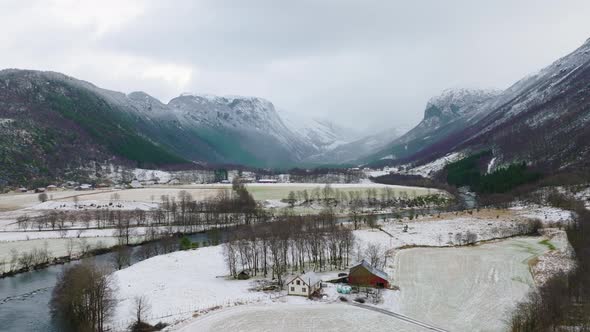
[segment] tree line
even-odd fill
[[[225,259],[230,275],[235,277],[243,270],[254,275],[263,274],[266,278],[269,274],[272,279],[277,279],[279,284],[283,284],[283,276],[289,271],[339,269],[344,268],[349,264],[354,243],[354,237],[350,229],[337,223],[335,215],[331,212],[327,211],[318,215],[283,215],[272,223],[253,225],[249,227],[241,227],[232,232],[228,241],[223,246]]]
[[[536,290],[530,293],[527,299],[518,305],[510,320],[510,327],[512,332],[563,331],[575,330],[581,332],[590,331],[590,270],[590,211],[586,209],[583,202],[565,196],[556,192],[551,192],[547,199],[550,204],[559,208],[575,211],[574,223],[566,229],[568,238],[575,252],[576,262],[576,268],[568,274],[562,274],[555,276]]]
[[[389,187],[379,188],[368,188],[364,190],[342,190],[337,188],[333,188],[330,184],[326,184],[323,188],[317,187],[311,190],[291,191],[283,201],[289,203],[292,207],[298,203],[302,205],[310,205],[316,203],[328,207],[339,207],[351,209],[366,208],[385,208],[389,207],[400,208],[406,208],[444,206],[449,202],[449,198],[445,196],[429,190],[427,195],[418,195],[417,190],[395,192],[397,191]]]

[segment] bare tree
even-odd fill
[[[66,245],[66,251],[69,259],[70,257],[71,259],[74,249],[74,240],[72,238],[68,238]]]
[[[144,295],[134,297],[134,304],[132,312],[135,317],[135,321],[132,325],[132,330],[136,330],[140,329],[145,322],[146,318],[151,312],[151,305],[148,298]]]
[[[365,254],[371,266],[381,269],[385,266],[386,258],[386,252],[384,248],[379,244],[369,244],[365,250]]]
[[[130,265],[131,261],[131,248],[127,246],[119,245],[113,254],[113,262],[115,266],[118,270],[120,270],[124,267]]]
[[[63,330],[98,332],[107,331],[106,324],[113,312],[116,302],[114,293],[115,289],[112,280],[111,271],[103,266],[99,266],[90,262],[84,262],[65,269],[59,277],[52,294],[50,305],[52,315]]]

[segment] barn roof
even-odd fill
[[[371,273],[383,279],[388,280],[389,276],[385,272],[378,269],[372,266],[367,262],[363,259],[360,263],[350,268],[351,271],[356,268],[361,266],[368,270]]]

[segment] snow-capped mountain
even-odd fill
[[[383,148],[378,152],[370,156],[368,160],[394,160],[404,158],[417,152],[436,141],[455,132],[459,131],[466,127],[472,121],[487,111],[501,91],[491,90],[461,89],[447,89],[438,96],[432,97],[427,103],[424,113],[424,118],[418,125],[400,137],[383,144]]]
[[[274,165],[285,164],[301,161],[306,155],[315,152],[315,148],[287,127],[279,116],[273,104],[265,99],[254,97],[201,95],[197,94],[184,94],[171,100],[168,105],[171,111],[179,122],[179,126],[186,130],[192,129],[198,135],[205,140],[214,144],[223,142],[225,157],[229,162],[236,162],[232,160],[236,152],[250,155],[253,160],[264,161],[260,165],[271,166],[275,160]]]
[[[326,119],[309,118],[295,113],[283,110],[279,110],[279,115],[287,127],[294,133],[298,135],[310,145],[312,146],[320,153],[331,150],[339,146],[350,142],[358,137],[358,133],[351,129],[342,127]]]
[[[165,103],[141,91],[126,94],[100,88],[92,84],[59,73],[24,70],[2,70],[0,74],[0,135],[3,139],[0,149],[14,164],[13,172],[3,177],[12,178],[22,171],[29,177],[36,171],[32,165],[44,165],[43,169],[59,171],[66,167],[77,169],[97,160],[134,163],[156,167],[168,164],[237,164],[256,167],[294,167],[343,140],[343,130],[326,122],[315,121],[290,129],[283,121],[272,103],[261,98],[251,97],[184,94]],[[25,151],[35,151],[40,147],[52,147],[50,155],[40,150],[32,155],[31,170],[17,160],[30,159]],[[69,133],[61,136],[55,133]]]
[[[440,111],[442,105],[453,105],[457,102],[448,103],[449,97],[436,98],[428,105],[424,121],[410,132],[394,142],[394,144],[373,157],[378,157],[394,151],[392,163],[426,163],[453,152],[466,152],[480,150],[493,150],[494,165],[501,165],[516,161],[523,161],[552,169],[574,166],[589,166],[590,154],[590,87],[590,40],[587,40],[581,47],[534,74],[527,76],[500,93],[492,93],[489,97],[483,94],[484,98],[469,99],[463,109],[474,109],[451,122],[440,121],[438,114],[444,114],[443,119],[454,112]],[[430,134],[425,135],[419,132],[425,127],[431,128]],[[434,121],[428,119],[433,113],[436,117]],[[435,112],[429,111],[434,104]],[[412,131],[420,133],[411,136]]]

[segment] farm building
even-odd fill
[[[250,278],[250,277],[249,273],[244,270],[242,271],[237,275],[237,279],[240,280],[246,280]]]
[[[129,183],[129,187],[133,189],[142,188],[143,186],[138,180],[134,179],[133,181]]]
[[[288,291],[288,295],[310,296],[314,293],[321,288],[321,280],[314,272],[309,272],[298,276],[292,279],[287,285]]]
[[[264,179],[260,179],[256,182],[261,183],[277,183],[277,180],[273,179],[272,179],[262,178]]]
[[[82,190],[92,190],[93,188],[91,184],[81,184],[74,189],[79,191]]]
[[[351,267],[349,272],[348,279],[349,284],[353,285],[362,286],[370,286],[380,288],[385,288],[389,287],[389,279],[388,275],[384,272],[378,269],[373,267],[368,263],[364,260],[356,266]]]

